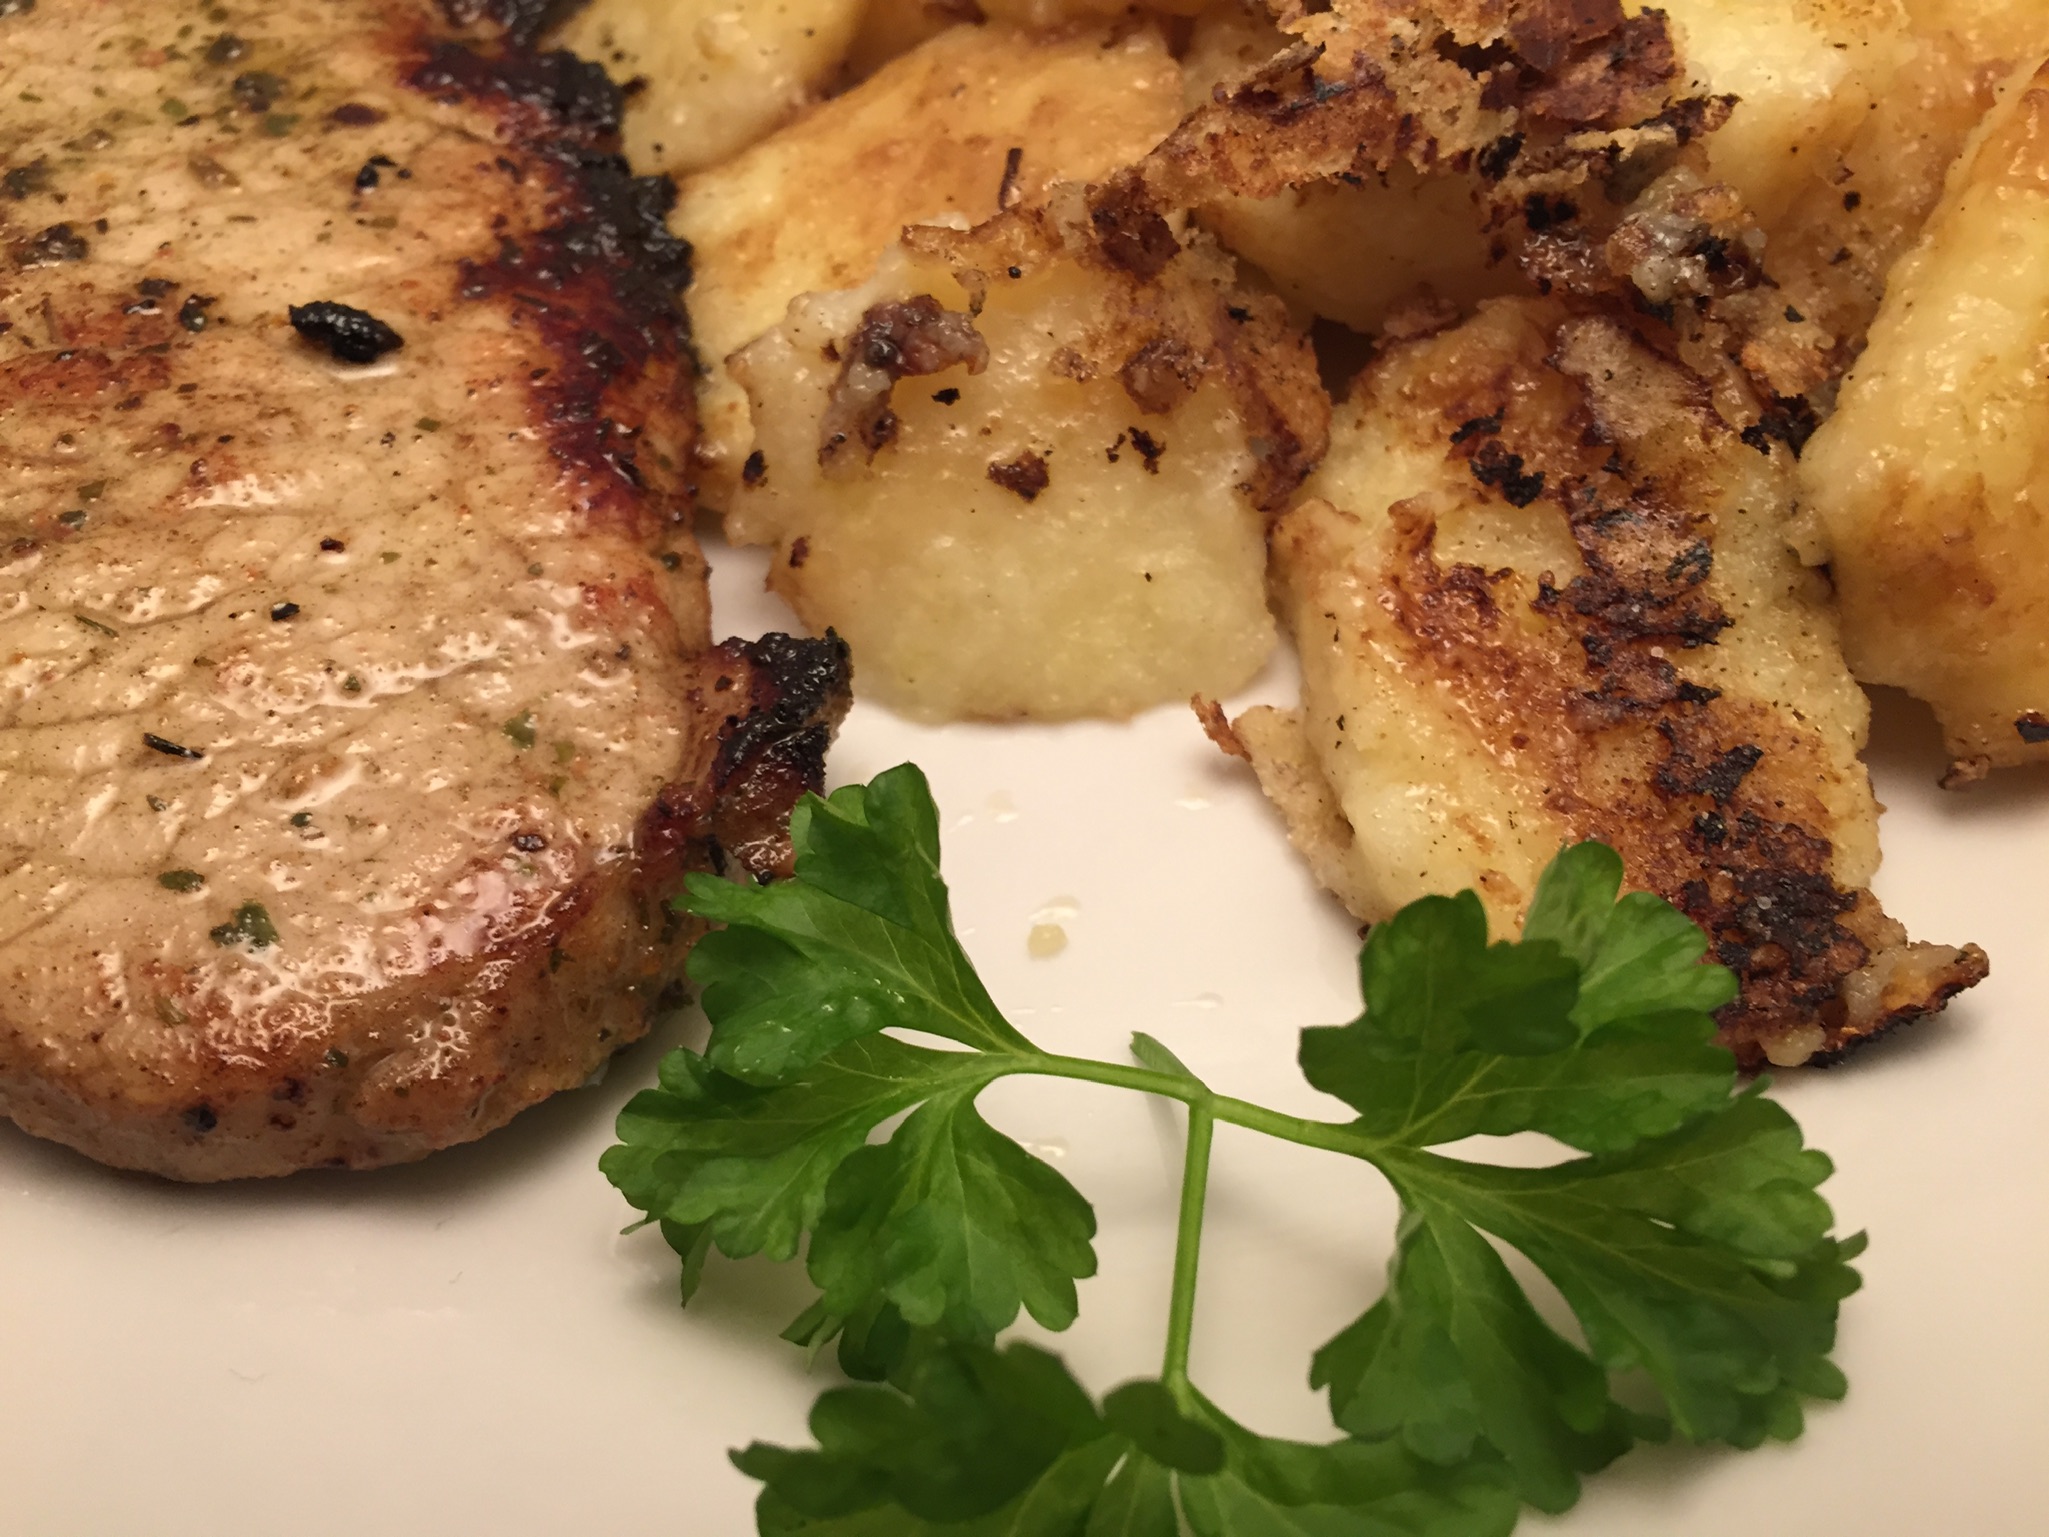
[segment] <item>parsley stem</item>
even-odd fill
[[[1215,1108],[1206,1094],[1201,1099],[1189,1100],[1187,1138],[1171,1298],[1162,1376],[1166,1387],[1176,1398],[1185,1400],[1190,1386],[1188,1372],[1209,1169],[1216,1119]]]
[[[1345,1123],[1323,1121],[1290,1115],[1227,1096],[1215,1095],[1197,1079],[1150,1069],[1074,1057],[1047,1054],[1005,1062],[1003,1072],[1038,1074],[1098,1083],[1178,1100],[1191,1106],[1207,1104],[1216,1120],[1290,1142],[1356,1157],[1371,1157],[1375,1150],[1373,1143]]]

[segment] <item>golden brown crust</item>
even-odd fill
[[[1073,261],[1109,279],[1086,329],[1070,339],[1055,363],[1057,373],[1079,382],[1113,376],[1142,416],[1168,415],[1206,383],[1222,384],[1252,446],[1257,468],[1241,488],[1261,510],[1272,511],[1299,487],[1326,450],[1330,407],[1316,374],[1310,341],[1278,300],[1238,286],[1231,264],[1204,235],[1178,233],[1154,207],[1135,171],[1094,186],[1058,188],[1048,204],[1014,208],[968,231],[921,225],[904,232],[906,249],[949,264],[956,280],[971,296],[1049,265]]]
[[[1896,269],[1866,350],[1842,388],[1838,411],[1817,435],[1802,465],[1808,558],[1829,561],[1840,601],[1847,652],[1861,679],[1905,688],[1934,706],[1953,765],[1944,783],[1961,788],[1997,768],[2049,760],[2049,548],[2040,514],[2049,479],[2049,387],[2040,365],[2049,332],[2049,63],[2018,74],[1966,153],[1919,245]]]
[[[1734,552],[1731,497],[1767,494],[1753,450],[1720,420],[1702,383],[1615,322],[1553,304],[1497,304],[1463,330],[1391,350],[1357,387],[1365,411],[1413,450],[1437,489],[1360,510],[1385,531],[1370,537],[1326,503],[1307,503],[1282,520],[1275,549],[1311,679],[1349,656],[1423,692],[1415,707],[1444,716],[1446,735],[1533,839],[1605,841],[1622,853],[1631,884],[1661,894],[1699,922],[1744,992],[1722,1015],[1723,1038],[1751,1065],[1834,1054],[1982,978],[1982,953],[1926,950],[1916,955],[1837,851],[1838,838],[1866,836],[1875,814],[1849,732],[1833,738],[1775,683],[1743,669],[1778,661],[1751,645],[1746,662],[1718,658],[1760,627],[1798,617],[1802,599],[1774,594],[1757,575],[1716,571]],[[1350,850],[1301,784],[1301,753],[1277,736],[1280,722],[1256,717],[1237,726],[1305,845],[1366,920],[1387,916],[1365,886],[1342,874],[1347,860],[1379,857],[1367,844]],[[1503,526],[1563,524],[1578,566],[1483,565],[1441,554],[1441,527],[1470,507]],[[1469,852],[1473,876],[1509,917],[1529,898],[1530,876],[1489,832],[1475,794],[1447,801],[1443,837]],[[1343,794],[1347,694],[1322,699],[1309,731],[1334,733],[1334,782]]]

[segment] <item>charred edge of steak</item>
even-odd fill
[[[774,632],[750,643],[729,642],[720,650],[737,647],[749,663],[752,682],[751,713],[732,722],[720,750],[717,774],[722,784],[737,775],[768,746],[824,725],[828,735],[848,708],[851,697],[851,653],[846,642],[830,629],[821,641]],[[822,784],[822,739],[814,777]]]
[[[503,27],[509,40],[522,47],[530,46],[538,37],[586,6],[589,0],[441,0],[441,9],[452,25],[469,26],[487,18]]]
[[[696,660],[703,680],[698,707],[725,710],[716,755],[700,777],[666,787],[641,821],[640,838],[643,867],[649,871],[653,895],[664,901],[688,870],[710,869],[722,874],[738,869],[759,882],[791,874],[790,813],[803,793],[823,791],[826,750],[851,701],[849,652],[844,642],[830,632],[822,641],[772,634],[756,642],[727,641]]]
[[[561,49],[536,52],[508,36],[505,47],[487,51],[465,42],[445,39],[428,40],[426,60],[413,71],[407,84],[450,106],[470,99],[507,101],[529,107],[554,130],[608,140],[620,130],[625,94],[600,65]]]
[[[830,631],[822,641],[772,634],[752,643],[728,642],[722,651],[738,651],[748,663],[751,711],[742,717],[730,717],[712,777],[714,794],[708,829],[709,859],[722,873],[734,868],[760,883],[794,873],[788,818],[802,794],[823,792],[826,751],[851,702],[850,652],[844,641]]]
[[[538,159],[553,186],[557,222],[461,263],[459,292],[468,300],[501,295],[520,305],[559,362],[531,385],[553,453],[563,462],[588,473],[601,500],[607,493],[637,497],[650,478],[638,440],[650,408],[690,412],[690,339],[681,297],[692,278],[692,248],[666,228],[676,189],[667,176],[638,176],[616,151],[622,94],[601,67],[560,49],[538,54],[529,47],[544,9],[526,0],[443,0],[452,20],[490,17],[506,30],[495,45],[425,38],[422,58],[407,78],[412,87],[447,103],[474,99],[497,107],[512,146]],[[681,378],[659,398],[649,398],[641,383],[665,371],[653,365],[675,365]],[[508,158],[499,165],[517,180],[526,170]],[[655,456],[666,470],[678,460],[659,449]]]

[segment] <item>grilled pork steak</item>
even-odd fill
[[[846,700],[844,655],[835,644],[780,640],[709,650],[707,593],[679,473],[693,434],[687,346],[677,301],[689,254],[663,230],[667,183],[636,179],[609,153],[619,95],[595,66],[533,49],[470,6],[323,0],[168,7],[145,0],[7,0],[0,11],[0,585],[0,1112],[107,1162],[194,1180],[389,1163],[481,1135],[552,1091],[581,1082],[671,993],[691,933],[664,905],[693,866],[773,873],[791,800],[819,782],[825,741]]]

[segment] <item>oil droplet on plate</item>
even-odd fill
[[[1068,937],[1064,928],[1056,923],[1040,923],[1032,925],[1027,938],[1028,953],[1035,959],[1048,959],[1058,955],[1068,947]]]

